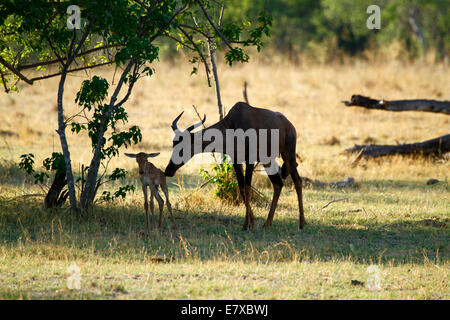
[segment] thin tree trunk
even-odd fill
[[[77,211],[77,201],[74,183],[74,179],[71,165],[71,161],[69,148],[66,137],[65,130],[66,125],[64,121],[63,102],[64,87],[67,74],[67,67],[63,67],[58,89],[57,101],[58,115],[58,128],[57,132],[60,138],[61,146],[62,149],[66,167],[67,184],[68,186],[70,206],[73,213]]]
[[[89,22],[88,26],[85,30],[77,46],[75,46],[76,40],[76,33],[74,29],[72,43],[71,41],[66,64],[61,57],[55,52],[62,66],[61,76],[58,89],[57,103],[58,113],[58,128],[57,132],[60,137],[61,146],[66,167],[66,174],[71,212],[78,212],[78,208],[73,174],[72,170],[70,153],[65,132],[66,125],[64,119],[63,98],[65,81],[71,64],[80,50],[82,45],[87,38],[89,34],[94,21],[95,21],[96,17],[92,17]],[[49,43],[51,45],[50,40]]]
[[[412,31],[417,37],[421,45],[422,49],[422,54],[425,55],[427,47],[424,35],[417,21],[417,13],[418,9],[416,4],[414,7],[409,10],[408,22],[409,22]]]
[[[116,103],[118,95],[120,92],[124,81],[132,66],[137,62],[133,59],[129,61],[127,66],[123,72],[109,103],[108,111],[105,114],[99,129],[98,140],[96,146],[94,150],[94,154],[89,167],[83,192],[81,195],[80,204],[81,209],[86,209],[94,200],[97,189],[97,181],[98,173],[100,162],[100,154],[102,146],[102,143],[106,129],[106,127],[117,105]],[[131,83],[128,85],[132,85]]]
[[[208,46],[213,73],[214,79],[215,79],[215,83],[217,99],[219,115],[219,121],[223,119],[224,114],[223,113],[223,108],[221,98],[220,87],[218,73],[215,60],[215,48],[211,46],[211,42],[209,38],[208,41]],[[224,6],[222,6],[219,19],[218,26],[220,28],[222,24],[224,11]]]
[[[219,115],[219,120],[223,120],[223,108],[221,100],[220,87],[218,74],[214,56],[215,52],[215,49],[213,49],[208,40],[208,46],[210,54],[210,57],[215,84],[217,99]]]

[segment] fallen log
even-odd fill
[[[347,107],[356,106],[362,107],[370,109],[375,109],[398,112],[403,111],[418,111],[439,113],[450,114],[450,101],[426,100],[427,99],[404,100],[394,100],[390,101],[386,100],[380,100],[374,99],[360,95],[353,95],[349,101],[342,101]]]
[[[414,154],[428,156],[432,155],[441,156],[450,151],[450,134],[448,134],[437,138],[418,143],[395,145],[376,145],[372,144],[368,145],[356,145],[352,148],[346,149],[346,153],[362,153],[362,156],[366,158],[372,158],[391,155],[412,155]]]

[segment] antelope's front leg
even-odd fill
[[[245,189],[245,182],[243,173],[242,166],[241,164],[233,164],[236,175],[241,196],[244,203],[246,207],[246,211],[245,220],[243,227],[243,230],[248,230],[249,228],[249,213],[246,201],[245,192],[244,187]]]
[[[255,218],[251,208],[250,202],[251,194],[251,184],[254,167],[254,164],[248,163],[246,164],[245,177],[245,188],[244,186],[245,200],[246,209],[248,212],[248,217],[249,227],[251,230],[254,226],[254,222]]]
[[[155,228],[156,223],[154,211],[154,196],[152,192],[151,191],[150,200],[150,210],[152,214],[151,223],[152,228]]]
[[[175,220],[173,216],[171,204],[169,200],[169,198],[168,189],[166,184],[161,184],[161,188],[165,196],[166,200],[166,204],[168,208],[169,213],[174,226],[174,229],[177,230],[177,226]]]
[[[149,215],[148,213],[148,194],[147,187],[146,185],[142,185],[142,188],[144,196],[144,206],[146,218],[147,234],[148,236],[150,233]],[[153,209],[151,207],[151,209],[153,213]],[[153,198],[152,201],[153,203]]]
[[[150,187],[153,195],[154,195],[158,203],[160,213],[159,217],[159,221],[158,228],[161,229],[162,223],[162,217],[163,213],[164,201],[159,194],[156,186],[151,185]]]

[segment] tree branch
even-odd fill
[[[59,62],[59,60],[57,59],[52,59],[54,60],[50,60],[36,63],[19,66],[17,66],[17,69],[21,71],[22,70],[33,68],[41,66],[50,65]],[[102,46],[96,48],[90,49],[77,54],[76,57],[78,57],[92,53],[101,50],[107,49],[107,46]],[[118,44],[116,45],[109,45],[110,48],[117,47],[121,46]],[[63,58],[64,61],[67,58]]]
[[[216,32],[222,39],[231,50],[233,50],[234,49],[227,38],[225,37],[214,23],[210,17],[202,2],[200,1],[202,0],[197,0],[197,2],[201,8],[205,16],[209,22]]]
[[[87,66],[76,68],[69,70],[66,71],[66,73],[70,73],[83,70],[90,69],[106,65],[113,63],[115,61],[108,61],[106,62],[97,64],[89,66]],[[30,79],[32,85],[32,82],[46,79],[61,75],[62,73],[63,72],[60,72],[56,73],[44,76],[37,77]]]
[[[207,61],[205,57],[202,53],[201,50],[192,38],[182,27],[178,26],[178,28],[188,39],[195,48],[204,64],[206,73],[207,75],[208,86],[211,87],[210,76],[209,76],[211,71],[210,70]]]
[[[205,37],[208,38],[209,36],[208,34],[204,32],[199,28],[192,26],[183,24],[179,24],[179,28],[180,27],[193,30],[194,31],[201,34]]]
[[[27,83],[31,85],[33,84],[33,81],[32,81],[27,78],[15,68],[11,65],[5,60],[0,55],[0,63],[15,74],[21,79]]]
[[[59,55],[55,47],[54,47],[52,42],[48,36],[46,36],[47,40],[52,51],[55,55],[56,56],[58,61],[59,61],[64,68],[67,65],[64,63],[64,59],[60,56],[62,55]]]
[[[181,45],[181,46],[186,47],[191,50],[194,51],[195,51],[195,48],[192,47],[186,44],[180,40],[175,37],[170,35],[171,34],[166,33],[165,36],[173,40]]]
[[[138,76],[139,66],[137,63],[135,63],[133,71],[133,81],[130,82],[128,89],[126,94],[122,100],[113,107],[116,109],[125,103],[128,99],[131,94],[133,86],[138,79],[137,74]]]
[[[155,35],[154,35],[150,38],[150,42],[154,41],[169,25],[170,27],[170,25],[178,14],[179,14],[187,8],[187,4],[184,5],[184,6],[178,9],[175,13],[169,20],[167,24],[162,27],[157,31]]]
[[[88,36],[97,17],[95,16],[93,16],[89,21],[89,23],[80,40],[77,46],[73,51],[73,52],[69,57],[67,62],[70,66],[70,63],[74,60],[76,56],[79,52],[81,48]],[[69,53],[70,55],[70,50]]]
[[[0,74],[2,82],[3,85],[6,93],[10,92],[9,91],[6,84],[6,80],[4,76],[4,74],[0,69]]]

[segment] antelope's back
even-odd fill
[[[277,129],[279,130],[279,139],[280,153],[284,153],[284,148],[287,135],[291,135],[296,141],[296,130],[292,123],[281,113],[262,108],[253,107],[244,102],[237,102],[230,110],[223,121],[227,123],[228,128],[248,130],[249,129],[253,129],[257,130],[264,129],[270,130]]]

